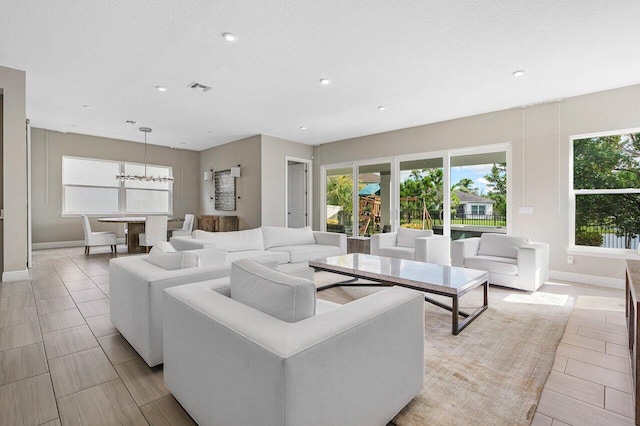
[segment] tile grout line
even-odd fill
[[[39,310],[35,296],[35,292],[33,288],[33,282],[34,281],[30,280],[30,286],[36,309],[36,315],[38,319],[38,327],[42,341],[42,345],[48,372],[49,378],[49,382],[51,385],[51,390],[53,394],[55,404],[56,406],[57,418],[61,423],[60,416],[60,412],[57,399],[55,393],[55,389],[53,383],[51,370],[46,347],[44,343],[44,338],[41,327],[40,322],[40,315]]]

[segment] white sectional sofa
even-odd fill
[[[255,258],[281,265],[284,270],[300,272],[305,270],[284,265],[291,260],[305,267],[307,260],[346,253],[346,239],[344,235],[319,232],[314,232],[309,228],[303,231],[284,228],[264,227],[252,230],[222,233],[196,234],[206,239],[201,240],[190,237],[175,237],[171,239],[177,249],[190,251],[200,256],[201,266],[169,270],[149,262],[148,256],[125,257],[110,260],[110,291],[111,321],[119,331],[149,365],[154,366],[163,363],[162,320],[162,291],[167,288],[230,276],[231,262],[246,258]],[[267,236],[266,250],[262,232]],[[324,244],[310,244],[312,239]],[[272,244],[277,244],[278,252]],[[216,244],[223,248],[215,248]],[[264,228],[270,229],[264,232]]]
[[[270,256],[277,259],[279,263],[295,263],[308,261],[336,255],[346,254],[346,236],[342,234],[316,231],[312,231],[310,227],[298,228],[290,228],[263,226],[263,227],[244,231],[226,232],[210,232],[199,230],[194,231],[192,237],[171,237],[171,244],[179,250],[199,249],[215,244],[215,247],[227,250],[228,254],[228,260],[232,262],[241,258],[260,256]]]

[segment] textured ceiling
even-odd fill
[[[317,144],[538,102],[640,83],[640,25],[640,0],[504,0],[500,1],[364,0],[286,1],[70,0],[62,1],[0,0],[0,65],[27,71],[27,113],[35,127],[140,141],[144,140],[138,126],[153,127],[150,143],[199,150],[260,133],[310,144]],[[205,94],[186,87],[194,81],[213,87]],[[220,35],[228,30],[240,38],[229,44]],[[512,71],[526,69],[524,77],[513,78]],[[324,76],[333,82],[325,87],[317,82]],[[164,94],[153,89],[157,85],[168,87]],[[127,119],[138,120],[136,127],[123,123]]]

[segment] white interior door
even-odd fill
[[[303,163],[288,164],[288,208],[287,213],[288,215],[287,226],[291,228],[299,228],[307,225],[307,180],[306,171],[307,165]]]

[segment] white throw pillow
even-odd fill
[[[191,268],[200,266],[199,255],[195,253],[186,251],[187,252],[164,252],[154,247],[153,247],[149,254],[147,261],[152,264],[166,270],[173,270]]]
[[[259,228],[249,230],[226,232],[210,232],[199,230],[194,231],[194,237],[199,240],[216,243],[218,248],[225,249],[229,252],[255,250],[264,250],[263,238],[261,229]]]
[[[253,259],[241,259],[232,264],[230,279],[230,293],[232,299],[286,322],[296,322],[315,315],[316,305],[316,285],[308,280],[286,274],[268,267]]]
[[[213,248],[205,248],[201,249],[190,250],[186,253],[196,253],[199,257],[199,266],[208,266],[217,264],[221,264],[227,262],[227,251],[223,249]]]
[[[518,248],[529,243],[528,237],[510,236],[499,234],[483,233],[478,251],[478,255],[483,256],[494,256],[512,258],[517,258]]]
[[[398,230],[396,240],[396,246],[401,247],[415,248],[415,239],[418,238],[433,236],[434,234],[432,230],[417,230],[404,228],[400,227]]]
[[[168,253],[177,252],[177,251],[173,245],[169,242],[161,241],[159,241],[155,243],[154,248],[156,248],[163,252]]]

